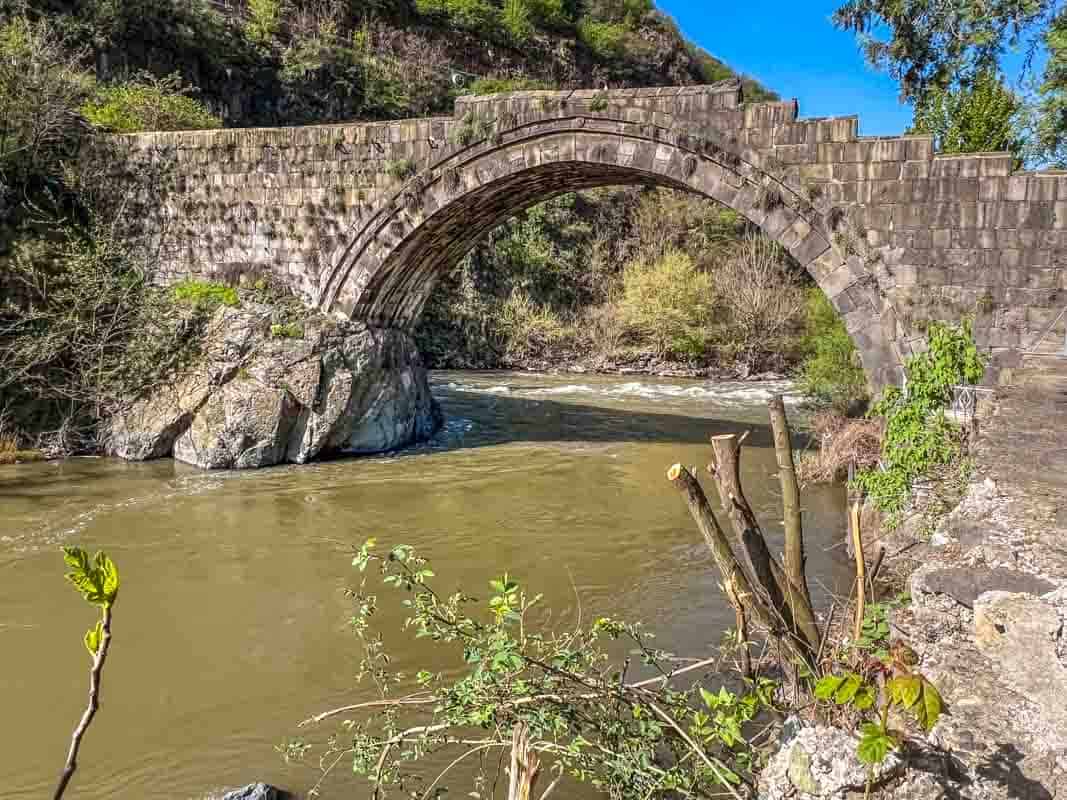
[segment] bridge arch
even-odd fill
[[[479,140],[449,149],[441,158],[409,179],[365,218],[360,218],[319,279],[318,304],[323,309],[387,327],[412,329],[436,283],[486,233],[525,208],[564,193],[609,185],[642,184],[683,190],[715,200],[741,214],[789,252],[810,273],[844,319],[860,353],[866,373],[875,388],[897,380],[902,358],[894,340],[897,322],[873,272],[849,247],[842,248],[833,213],[820,211],[797,185],[778,179],[759,152],[745,148],[710,129],[666,127],[632,113],[627,120],[577,113],[548,120],[515,121],[505,129],[500,125]]]

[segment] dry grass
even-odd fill
[[[846,478],[850,464],[854,464],[858,470],[878,465],[884,428],[882,420],[860,419],[851,419],[832,411],[823,411],[813,417],[811,426],[819,445],[817,450],[806,453],[799,463],[798,476],[803,483],[825,483]]]
[[[8,423],[8,418],[6,414],[0,413],[0,465],[6,465],[44,459],[43,454],[36,450],[30,450],[20,449],[20,441],[18,436],[11,432]]]
[[[19,449],[17,440],[11,436],[0,435],[0,465],[5,465],[18,463],[31,460],[39,460],[42,456],[35,451],[28,451]]]

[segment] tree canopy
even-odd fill
[[[961,0],[949,4],[940,0],[848,0],[835,11],[833,19],[838,28],[856,33],[868,61],[900,82],[902,98],[916,104],[917,112],[926,113],[936,108],[953,93],[966,102],[958,108],[995,99],[988,76],[996,74],[1004,56],[1012,51],[1024,56],[1018,83],[1034,87],[1030,122],[1015,114],[1017,131],[1024,131],[1028,156],[1035,161],[1064,162],[1067,145],[1067,7],[1059,0]],[[1043,50],[1048,53],[1042,74],[1036,75],[1035,64]],[[998,111],[1003,111],[1004,96],[995,102]],[[983,87],[978,96],[973,93],[974,87]]]

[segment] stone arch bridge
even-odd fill
[[[922,341],[926,321],[974,314],[979,343],[999,355],[1001,364],[1041,338],[1050,349],[1067,299],[1067,173],[1017,173],[1010,154],[938,155],[929,136],[859,137],[857,117],[800,119],[796,102],[744,104],[739,83],[730,81],[709,86],[596,91],[526,92],[457,99],[454,117],[304,127],[137,134],[120,138],[128,159],[170,159],[176,167],[157,214],[166,278],[193,277],[230,281],[272,273],[320,309],[388,328],[410,330],[439,277],[486,232],[525,207],[565,192],[606,185],[647,184],[686,190],[714,199],[742,214],[785,248],[809,271],[843,317],[875,386],[897,381],[901,363]]]

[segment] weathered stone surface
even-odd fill
[[[251,468],[278,464],[284,460],[290,431],[295,422],[299,407],[295,399],[286,389],[262,383],[251,377],[239,375],[210,395],[192,418],[191,423],[174,442],[173,455],[178,460],[208,469]]]
[[[856,752],[858,740],[841,729],[822,726],[799,727],[786,725],[784,739],[779,750],[770,760],[760,775],[759,796],[762,800],[784,800],[789,797],[798,800],[843,800],[855,791],[863,792],[870,772],[868,766],[859,761]],[[883,763],[875,768],[875,781],[884,780],[900,771],[903,763],[892,752]]]
[[[111,452],[134,461],[168,455],[203,468],[253,468],[286,462],[301,463],[332,453],[370,453],[393,449],[432,436],[441,419],[429,389],[426,373],[411,338],[402,332],[316,318],[306,325],[304,339],[270,337],[270,308],[253,306],[219,311],[210,326],[202,358],[175,381],[116,417],[112,425]]]
[[[1063,653],[1067,604],[1058,606],[1028,594],[995,591],[982,595],[975,604],[975,642],[978,649],[1010,680],[1011,691],[1024,697],[1036,710],[1034,725],[1067,748],[1067,653]]]
[[[992,591],[1019,592],[1040,595],[1055,589],[1055,585],[1046,579],[1014,569],[979,567],[949,567],[918,573],[912,583],[912,593],[945,594],[967,609],[973,609],[976,599],[984,593]]]

